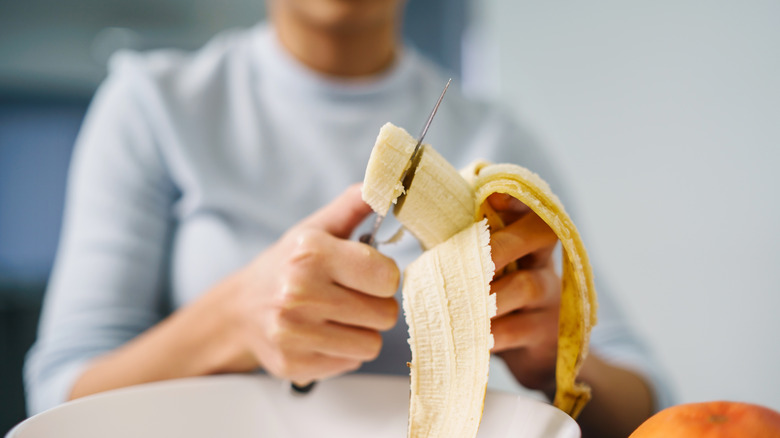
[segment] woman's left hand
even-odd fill
[[[561,292],[561,279],[556,272],[552,256],[558,240],[555,234],[544,221],[520,201],[508,195],[494,193],[487,200],[506,225],[504,229],[493,232],[491,236],[492,257],[498,273],[511,262],[517,262],[517,270],[495,276],[491,284],[491,292],[496,294],[497,314],[493,319],[491,328],[495,341],[493,352],[497,354],[506,362],[516,379],[526,387],[552,393],[555,385],[555,369],[557,353],[558,321]]]

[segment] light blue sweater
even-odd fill
[[[282,49],[269,26],[260,25],[252,29],[221,34],[195,54],[164,50],[146,54],[124,53],[112,59],[109,77],[96,94],[79,136],[72,161],[61,242],[46,298],[37,342],[29,354],[25,372],[30,414],[61,404],[89,360],[127,342],[250,261],[291,226],[341,193],[349,184],[360,181],[380,126],[389,121],[414,133],[420,129],[448,76],[409,48],[387,73],[368,79],[347,82],[319,75],[305,68]],[[559,194],[563,189],[544,154],[512,120],[495,107],[466,98],[456,86],[450,89],[425,140],[459,169],[477,158],[520,164],[541,174]],[[603,289],[601,293],[600,322],[593,334],[593,349],[606,357],[643,371],[660,383],[651,359],[631,335]],[[377,360],[364,365],[361,371],[406,374],[409,355],[405,322],[401,316],[396,328],[385,334],[383,352]],[[409,237],[399,244],[380,248],[404,266],[420,252],[415,241]],[[659,383],[662,405],[667,393]]]

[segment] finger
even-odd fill
[[[516,348],[529,347],[536,347],[540,345],[550,345],[557,343],[558,321],[558,314],[556,308],[541,310],[516,312],[491,320],[491,332],[494,338],[494,346],[491,352],[496,353]]]
[[[361,189],[361,184],[354,184],[348,188],[339,196],[330,203],[320,209],[302,221],[301,225],[308,226],[323,230],[335,236],[345,239],[349,238],[353,231],[372,211],[370,207],[362,200]]]
[[[296,234],[292,251],[291,264],[298,272],[293,273],[293,277],[311,278],[324,283],[334,283],[359,292],[380,297],[391,297],[396,293],[400,279],[400,272],[394,261],[373,248],[360,242],[341,239],[321,231],[309,229]]]
[[[553,305],[559,300],[560,288],[560,280],[552,269],[519,270],[506,275],[491,283],[491,290],[496,294],[497,312],[496,316],[499,317],[521,309],[536,309]]]
[[[492,193],[486,200],[490,206],[501,218],[504,224],[510,224],[531,211],[531,209],[523,203],[509,194],[503,193]]]
[[[383,298],[368,295],[360,292],[347,289],[337,285],[332,285],[333,292],[328,294],[327,300],[316,309],[324,319],[344,325],[383,331],[389,330],[396,324],[399,311],[399,304],[393,297]]]
[[[491,235],[491,251],[496,271],[501,269],[513,261],[519,259],[540,249],[552,246],[557,242],[557,237],[547,224],[536,214],[528,214],[515,222]]]
[[[517,269],[539,269],[547,267],[554,266],[553,258],[552,257],[557,246],[554,245],[540,249],[517,260]]]
[[[313,357],[312,361],[317,364],[317,369],[312,372],[312,380],[322,380],[340,375],[352,371],[359,369],[363,362],[359,360],[328,356],[317,353]]]
[[[373,360],[378,356],[382,345],[382,336],[376,331],[329,322],[322,324],[302,325],[297,328],[295,335],[296,349],[315,352],[332,357],[364,361]]]
[[[400,281],[400,270],[394,261],[370,246],[354,241],[346,241],[342,240],[334,243],[337,250],[333,257],[327,257],[328,269],[334,282],[349,289],[370,295],[385,298],[394,296]]]
[[[305,386],[313,381],[324,379],[342,374],[346,372],[357,370],[363,362],[359,360],[329,356],[314,352],[291,354],[286,357],[285,361],[285,365],[278,373],[277,377],[290,380],[294,382],[299,386]]]
[[[517,213],[522,213],[530,211],[530,208],[516,198],[506,193],[497,192],[488,196],[487,200],[490,204],[492,208],[498,211],[513,211]]]

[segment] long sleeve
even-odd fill
[[[54,406],[66,400],[74,383],[90,359],[116,348],[147,329],[162,318],[166,307],[166,253],[169,249],[172,229],[171,208],[177,192],[168,176],[151,127],[144,119],[148,113],[140,104],[139,94],[132,86],[134,78],[119,74],[109,79],[96,94],[78,138],[71,164],[60,245],[44,303],[37,341],[28,355],[25,372],[29,413],[36,413]]]

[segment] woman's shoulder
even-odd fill
[[[251,28],[231,29],[222,31],[197,50],[185,50],[174,48],[157,49],[145,51],[122,50],[116,53],[110,58],[108,66],[108,81],[119,82],[136,89],[140,92],[153,91],[165,97],[175,99],[195,95],[200,95],[211,92],[216,87],[223,87],[229,78],[234,80],[241,77],[236,71],[248,69],[254,36],[260,31],[262,25]]]

